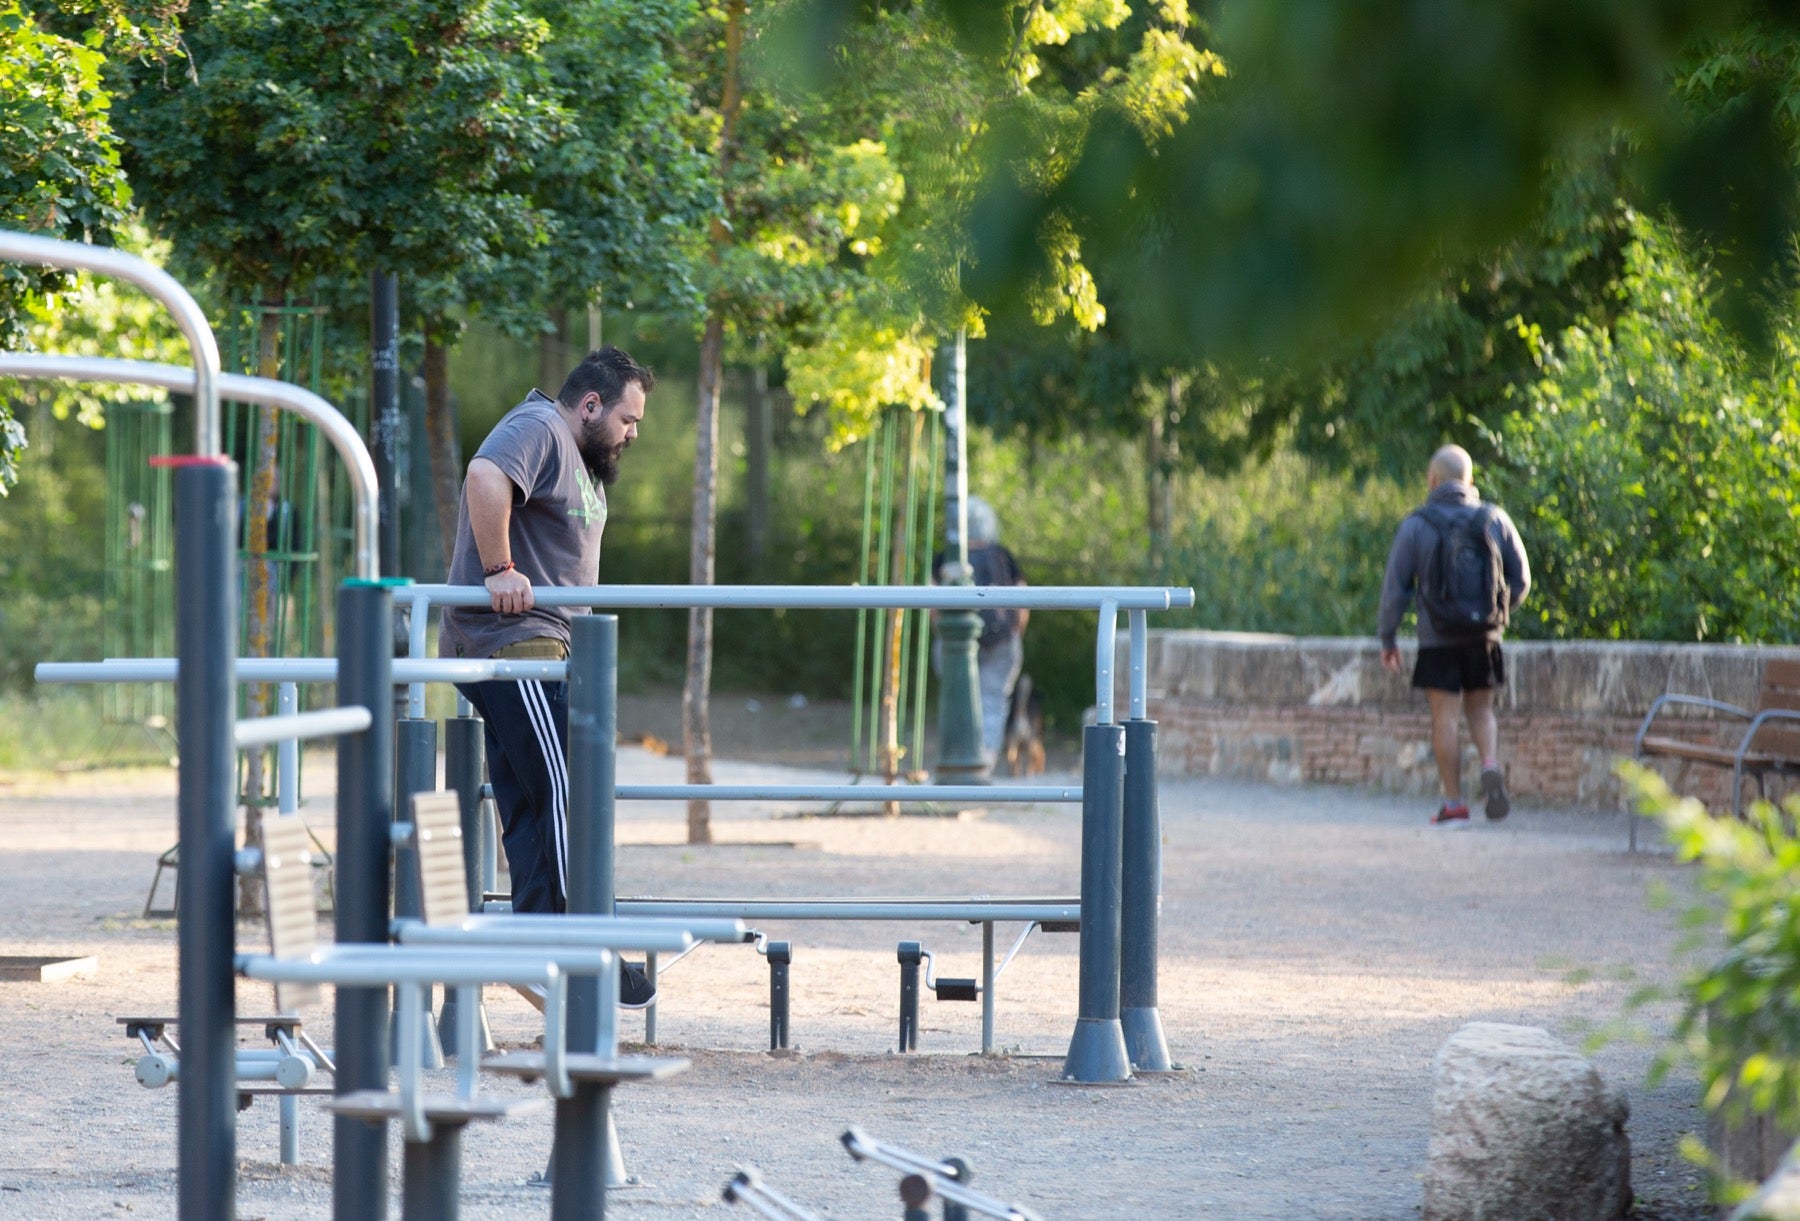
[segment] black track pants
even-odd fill
[[[514,912],[563,913],[566,909],[568,848],[567,683],[526,680],[456,685],[484,722],[489,776],[502,828],[502,840],[512,880]]]

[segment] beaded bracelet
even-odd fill
[[[516,566],[509,560],[484,569],[484,580],[501,574],[512,569]]]

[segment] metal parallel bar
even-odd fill
[[[561,661],[432,659],[398,659],[391,662],[393,683],[428,682],[470,682],[530,679],[544,681],[565,681],[568,663]],[[180,670],[176,658],[117,658],[94,662],[43,662],[33,669],[36,681],[46,683],[104,682],[174,682]],[[336,682],[338,670],[337,660],[330,658],[242,658],[235,669],[240,682]]]
[[[510,913],[472,914],[459,924],[427,926],[419,923],[396,922],[395,931],[404,941],[489,942],[502,944],[556,946],[597,946],[633,952],[677,952],[703,941],[742,943],[749,933],[741,919],[698,917],[679,919],[673,916],[606,916],[565,912],[550,920],[547,913]]]
[[[233,727],[234,742],[239,748],[252,747],[361,732],[369,728],[372,718],[368,709],[361,707],[343,707],[315,711],[238,720]]]
[[[685,930],[675,927],[669,920],[634,928],[629,924],[617,931],[578,924],[564,926],[563,918],[549,919],[549,913],[525,913],[515,916],[494,915],[481,919],[506,923],[468,923],[452,926],[430,925],[411,920],[396,921],[395,933],[402,945],[423,947],[454,946],[488,947],[497,950],[508,948],[604,948],[634,952],[662,951],[671,952],[688,949],[695,941]]]
[[[607,950],[560,951],[552,957],[534,957],[500,948],[484,953],[452,947],[343,944],[323,947],[306,959],[279,958],[264,954],[237,955],[237,970],[247,978],[273,982],[329,984],[340,988],[381,989],[391,985],[412,984],[480,985],[485,984],[546,985],[564,973],[596,975],[608,969],[613,959]],[[336,1048],[341,1064],[348,1048]],[[386,1088],[385,1081],[372,1088]]]
[[[374,542],[378,533],[379,493],[372,459],[362,440],[346,418],[321,397],[297,386],[271,379],[221,373],[216,380],[216,393],[233,400],[271,406],[294,412],[317,426],[338,452],[347,467],[354,495],[354,572],[361,579],[373,579],[379,574]],[[153,385],[183,393],[200,394],[195,370],[154,363],[103,358],[0,353],[0,376]],[[200,448],[201,455],[220,452],[216,436],[211,449]],[[0,233],[0,257],[5,254],[4,236]]]
[[[885,921],[933,920],[979,922],[1067,923],[1082,920],[1081,903],[1050,900],[909,900],[905,899],[837,900],[743,900],[627,898],[616,901],[620,917],[722,917],[748,921],[838,919]]]
[[[790,801],[871,802],[1020,803],[1077,803],[1083,798],[1080,787],[1027,786],[921,785],[711,785],[619,785],[616,792],[619,800],[677,800],[700,799],[727,801]]]
[[[1167,587],[942,586],[777,586],[618,585],[581,587],[546,587],[533,591],[536,604],[548,607],[589,607],[609,610],[650,608],[777,609],[931,609],[974,610],[994,608],[1045,610],[1094,609],[1112,601],[1117,609],[1163,610],[1192,607],[1194,596],[1192,589]],[[410,597],[425,597],[436,606],[485,606],[491,597],[481,586],[426,585],[409,587]]]

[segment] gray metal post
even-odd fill
[[[653,1000],[645,1009],[645,1043],[653,1046],[656,1042],[656,1030],[657,1006],[654,997],[658,988],[658,955],[654,952],[646,952],[645,969]]]
[[[287,1166],[298,1165],[298,1142],[299,1096],[291,1093],[283,1093],[278,1096],[279,1154],[281,1164]]]
[[[569,668],[569,851],[568,910],[574,914],[614,915],[614,837],[616,766],[617,615],[576,616],[572,628]],[[574,1097],[558,1101],[551,1166],[553,1219],[564,1221],[603,1217],[609,1152],[609,1088],[591,1083],[576,1083]],[[597,1051],[602,1023],[598,980],[576,979],[569,990],[569,1046],[583,1052]]]
[[[982,1027],[981,1049],[984,1056],[993,1052],[995,1001],[994,922],[989,920],[982,923],[983,969],[981,989]]]
[[[485,747],[484,728],[479,718],[462,714],[444,721],[445,789],[458,793],[469,910],[479,912],[483,897],[481,873],[482,856],[481,795]],[[447,989],[439,1026],[440,1043],[447,1049],[459,1046],[461,1016],[456,989]],[[477,1045],[482,1052],[493,1050],[494,1044],[485,1005],[477,1003],[470,1019],[479,1022]]]
[[[898,944],[897,956],[900,966],[899,1028],[897,1051],[901,1053],[918,1050],[919,982],[922,953],[921,943],[914,941],[903,941]]]
[[[934,626],[942,669],[939,691],[939,749],[935,775],[939,783],[981,783],[989,778],[989,764],[983,753],[978,658],[979,615],[973,611],[941,611]],[[972,582],[967,557],[967,510],[966,331],[959,331],[951,356],[945,388],[945,518],[951,583],[967,585]]]
[[[220,458],[178,459],[175,477],[178,677],[176,691],[180,760],[178,805],[181,882],[176,901],[179,923],[178,1006],[182,1044],[178,1107],[178,1207],[184,1221],[235,1216],[236,1154],[235,1125],[235,762],[237,580],[235,556],[237,481],[235,464]]]
[[[1085,1083],[1119,1082],[1130,1078],[1131,1070],[1119,1016],[1122,824],[1125,730],[1118,724],[1098,724],[1084,729],[1082,865],[1078,1020],[1064,1066],[1064,1080]]]
[[[411,794],[437,790],[437,726],[434,720],[409,718],[399,719],[395,731],[396,776],[392,817],[395,822],[411,821]],[[395,916],[418,920],[423,914],[416,848],[408,843],[394,846],[393,887]],[[428,985],[422,1012],[423,1027],[420,1041],[421,1067],[433,1069],[444,1067],[444,1053],[431,1012],[431,989]],[[397,1029],[390,1044],[390,1054],[397,1056],[399,1042]]]
[[[460,1140],[463,1125],[439,1123],[434,1126],[432,1138],[423,1143],[405,1142],[403,1148],[403,1194],[402,1221],[456,1221],[459,1215],[459,1192],[461,1163]]]
[[[1156,721],[1136,718],[1125,723],[1125,768],[1123,800],[1120,1018],[1132,1069],[1145,1072],[1167,1072],[1172,1066],[1158,1011],[1158,940],[1162,885],[1161,829],[1156,770]]]
[[[789,1045],[790,1029],[790,992],[791,942],[768,942],[766,949],[770,975],[770,1050],[786,1049]]]
[[[338,740],[337,847],[337,940],[341,943],[382,943],[388,940],[394,748],[393,720],[389,714],[392,696],[392,597],[386,581],[352,578],[339,589],[337,621],[340,705],[368,707],[373,715],[370,729]],[[389,1087],[388,994],[385,988],[338,988],[335,1028],[338,1094]],[[386,1130],[357,1118],[336,1117],[333,1124],[333,1214],[337,1221],[384,1218],[387,1214],[388,1164]]]

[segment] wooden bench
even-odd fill
[[[1759,795],[1766,798],[1766,775],[1800,775],[1800,660],[1767,659],[1754,710],[1712,699],[1684,694],[1664,694],[1652,704],[1636,735],[1634,758],[1671,758],[1679,761],[1678,786],[1694,763],[1732,770],[1732,813],[1742,816],[1744,777],[1755,778]],[[1665,710],[1693,710],[1712,715],[1664,716]],[[1635,849],[1636,818],[1631,821],[1631,847]],[[1704,727],[1709,731],[1705,738],[1694,732]]]

